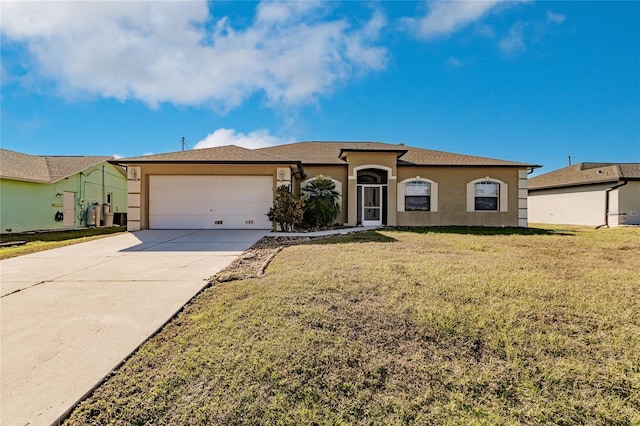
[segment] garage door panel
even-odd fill
[[[149,223],[151,229],[271,229],[271,224],[266,215],[273,202],[273,178],[269,176],[150,176]]]

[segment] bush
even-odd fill
[[[332,224],[340,212],[341,208],[339,202],[340,194],[335,189],[335,183],[328,177],[321,175],[310,182],[306,188],[301,189],[305,193],[304,200],[304,222],[311,226],[327,226]]]
[[[270,221],[277,223],[282,231],[287,232],[293,231],[294,227],[302,222],[304,213],[303,206],[303,201],[297,196],[292,194],[288,186],[281,186],[277,188],[274,199],[274,204],[269,210],[267,214]]]

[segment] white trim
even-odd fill
[[[485,212],[490,213],[495,211],[484,210],[478,211],[475,210],[475,184],[481,182],[487,181],[497,183],[500,185],[499,192],[499,212],[508,212],[508,184],[500,180],[486,176],[488,177],[479,178],[467,183],[467,212]]]
[[[438,183],[432,180],[418,176],[409,178],[397,183],[397,212],[405,212],[405,183],[413,181],[419,181],[426,182],[430,184],[430,212],[438,212]]]
[[[521,209],[525,209],[525,211],[528,207],[528,199],[526,198],[522,199],[522,198],[518,200],[518,208]]]
[[[127,189],[128,193],[141,193],[141,184],[140,180],[136,181],[129,180],[128,182],[127,180]]]
[[[141,194],[134,194],[131,193],[127,194],[127,202],[128,208],[137,207],[141,207]]]
[[[353,174],[348,178],[351,179],[357,179],[357,175],[358,171],[365,169],[376,169],[383,170],[387,171],[388,175],[388,177],[387,175],[388,180],[394,179],[397,180],[397,176],[392,176],[393,169],[389,167],[381,165],[369,164],[365,165],[358,166],[353,168]]]
[[[127,217],[128,221],[140,221],[141,219],[141,211],[140,207],[128,207],[127,213]]]

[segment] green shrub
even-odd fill
[[[289,232],[293,230],[295,226],[302,222],[304,213],[303,206],[303,201],[297,196],[292,194],[288,186],[280,186],[276,191],[274,199],[274,204],[269,210],[267,214],[270,221],[277,223],[283,232]]]
[[[332,224],[340,212],[341,208],[339,202],[340,195],[335,189],[335,184],[330,177],[320,175],[310,182],[307,187],[302,189],[304,193],[304,222],[311,226],[327,226]]]

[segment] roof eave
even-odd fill
[[[12,176],[0,176],[0,179],[16,181],[23,182],[35,183],[44,184],[49,184],[54,183],[53,181],[49,180],[39,180],[33,179],[23,178]]]
[[[563,188],[583,186],[598,185],[610,183],[610,184],[627,181],[638,180],[640,181],[640,178],[614,178],[614,179],[586,182],[581,182],[561,184],[555,184],[540,186],[529,186],[528,189],[530,191],[550,189]]]
[[[223,160],[145,160],[126,161],[120,160],[110,160],[109,163],[113,164],[122,165],[145,164],[302,164],[302,162],[294,160],[289,160],[275,161],[277,160],[259,161]]]

